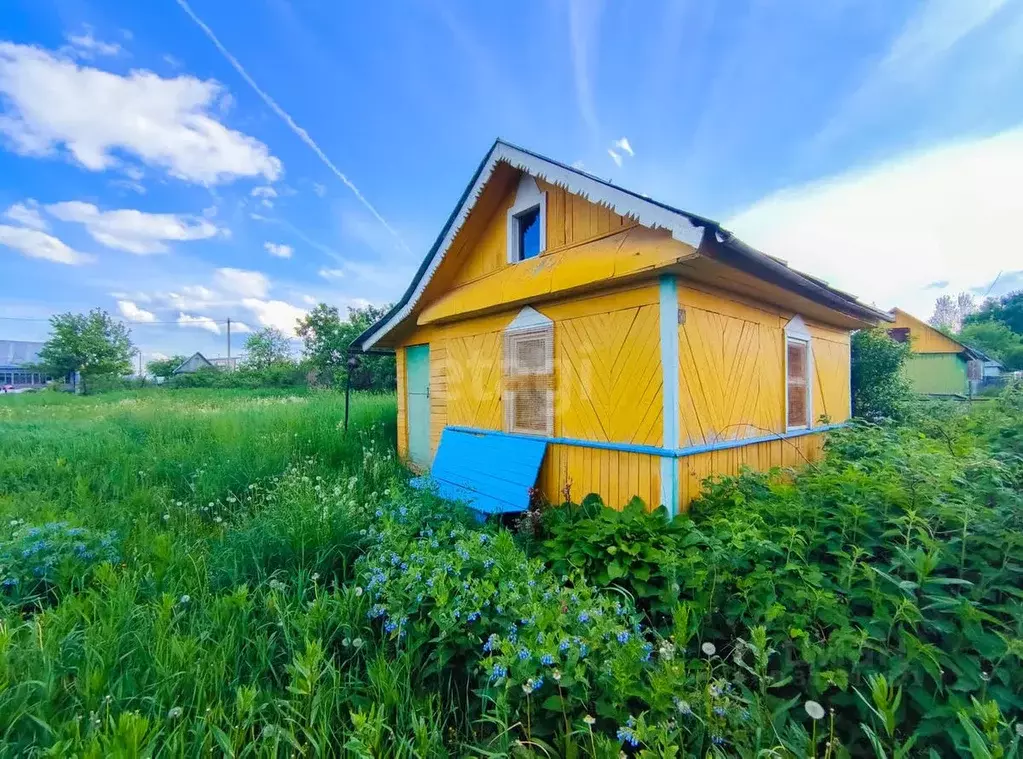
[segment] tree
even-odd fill
[[[289,339],[278,329],[274,327],[267,327],[249,335],[245,344],[247,355],[246,363],[250,368],[258,370],[266,369],[276,364],[291,363],[290,346]]]
[[[909,388],[902,372],[903,366],[910,353],[910,345],[892,340],[883,328],[857,331],[852,338],[851,373],[854,415],[874,420],[900,417],[909,394]]]
[[[935,310],[929,321],[931,325],[945,332],[953,334],[959,332],[965,319],[976,310],[975,298],[971,293],[961,292],[955,298],[946,294],[937,298],[935,302]]]
[[[82,393],[86,391],[86,380],[105,375],[121,375],[129,373],[132,367],[131,360],[134,350],[130,337],[130,331],[123,323],[113,320],[106,311],[96,308],[85,314],[64,313],[51,318],[52,334],[39,354],[40,363],[52,374],[62,376],[78,374],[82,381]]]
[[[182,355],[175,355],[165,359],[156,359],[152,360],[147,363],[147,370],[151,375],[161,377],[170,377],[176,368],[188,358]]]
[[[1023,289],[997,298],[987,298],[980,309],[965,319],[965,324],[973,324],[986,321],[994,321],[1001,322],[1018,335],[1023,336]]]
[[[1012,370],[1023,369],[1023,337],[1013,331],[1003,322],[990,320],[966,324],[958,336],[959,340],[964,343],[980,350],[1003,363],[1006,369]]]
[[[390,306],[380,307],[370,305],[360,308],[349,307],[347,320],[341,321],[338,308],[320,303],[302,319],[298,321],[297,332],[303,339],[305,357],[316,369],[320,383],[334,386],[344,385],[348,375],[349,346],[363,332],[386,314]],[[396,380],[394,356],[366,354],[358,356],[358,365],[352,370],[351,385],[353,389],[374,390],[394,390]]]

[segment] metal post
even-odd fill
[[[347,362],[345,401],[345,410],[344,429],[346,434],[348,430],[350,400],[351,378],[352,372],[358,365],[360,360],[355,356],[350,356]]]
[[[227,367],[230,372],[231,366],[231,360],[230,362],[231,354],[231,320],[229,317],[227,320]]]

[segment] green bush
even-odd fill
[[[690,531],[690,524],[682,520],[670,521],[663,506],[650,512],[640,499],[635,499],[620,510],[605,508],[598,496],[590,493],[578,507],[568,503],[544,512],[544,524],[549,536],[543,544],[542,555],[555,574],[579,573],[598,586],[620,589],[628,594],[640,608],[655,620],[670,614],[678,599],[677,561]]]
[[[893,341],[882,327],[855,332],[851,339],[851,386],[853,411],[854,415],[874,421],[903,418],[909,397],[909,386],[903,375],[903,367],[910,354],[909,343],[900,343]]]

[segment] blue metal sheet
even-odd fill
[[[480,434],[447,428],[443,432],[429,478],[418,478],[412,481],[414,487],[432,487],[440,497],[465,503],[474,510],[485,514],[521,512],[529,507],[529,492],[535,485],[548,442],[542,438],[525,438]]]

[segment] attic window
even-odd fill
[[[540,207],[536,206],[515,216],[516,234],[517,247],[515,253],[515,261],[522,261],[538,256],[540,251]]]
[[[507,257],[510,264],[535,258],[542,254],[545,248],[546,232],[545,226],[546,208],[546,193],[541,191],[533,177],[524,173],[520,179],[512,206],[507,213]]]

